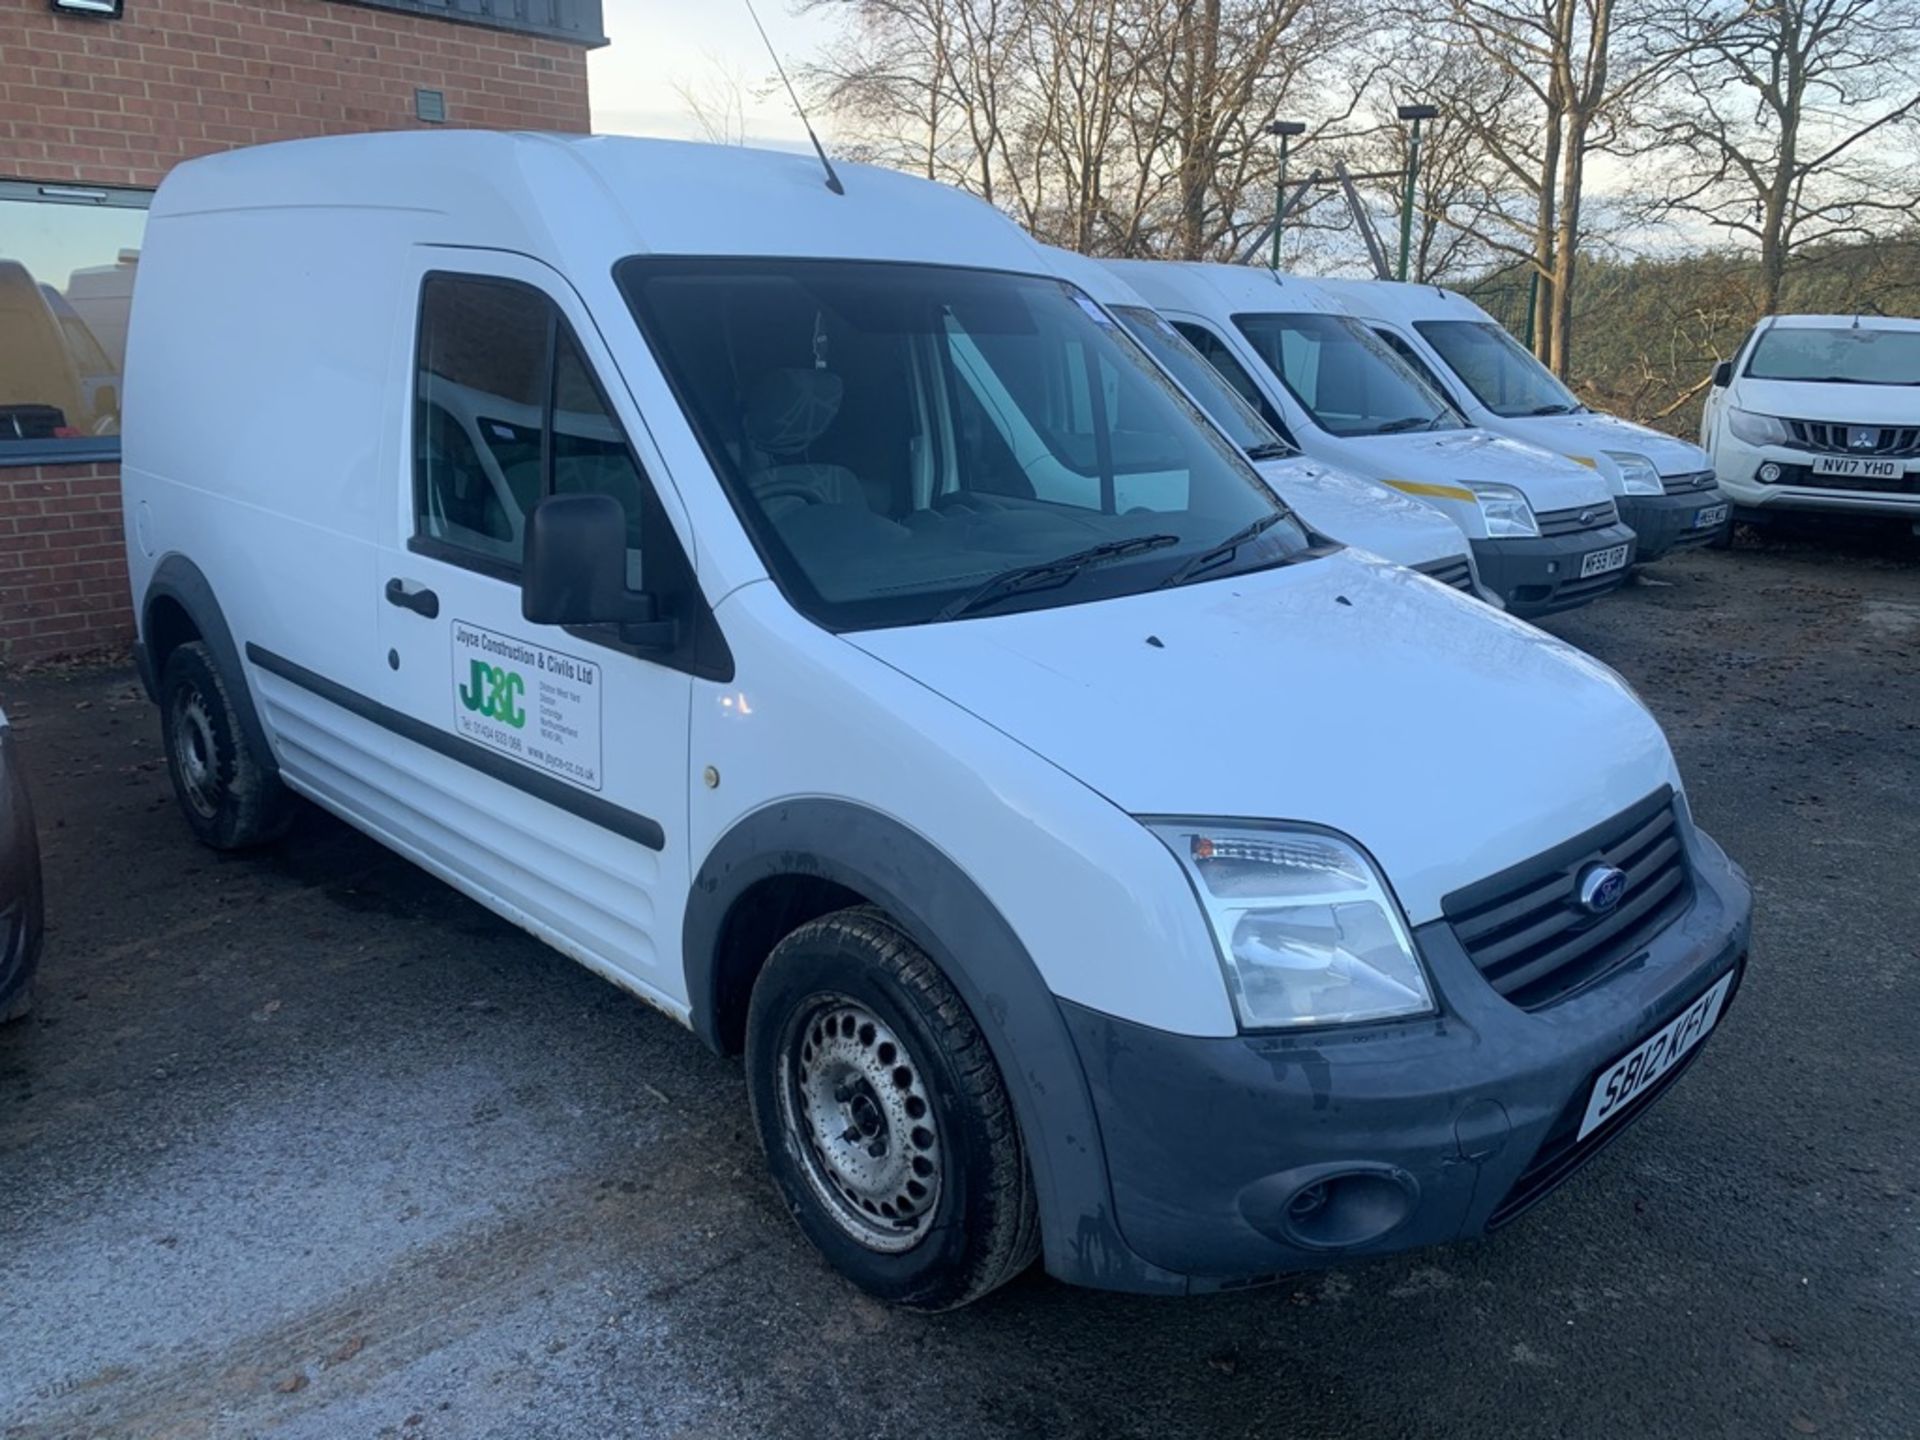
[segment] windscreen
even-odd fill
[[[1106,313],[1059,280],[942,267],[850,261],[633,259],[620,266],[620,284],[773,577],[800,610],[835,630],[918,623],[952,615],[970,593],[1014,569],[1060,562],[1099,546],[1118,551],[1010,595],[997,610],[1067,604],[1152,588],[1262,520],[1267,527],[1211,576],[1276,563],[1306,550],[1309,540],[1233,449]]]
[[[1344,437],[1459,428],[1462,423],[1457,413],[1365,326],[1348,316],[1306,312],[1235,315],[1233,320],[1262,359],[1312,417],[1326,432]]]
[[[1222,375],[1158,313],[1145,307],[1117,306],[1112,311],[1129,333],[1251,457],[1263,459],[1296,453]]]
[[[1863,325],[1838,327],[1773,327],[1760,337],[1747,364],[1745,375],[1758,379],[1871,385],[1920,386],[1920,331],[1884,329]]]
[[[1557,378],[1503,328],[1492,321],[1415,321],[1415,327],[1454,373],[1492,413],[1504,417],[1541,416],[1574,413],[1582,408],[1581,403]]]

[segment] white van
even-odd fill
[[[1459,527],[1431,506],[1408,495],[1309,459],[1277,434],[1236,390],[1133,289],[1099,261],[1056,247],[1045,248],[1056,269],[1109,313],[1253,462],[1261,477],[1306,524],[1326,535],[1377,554],[1498,605],[1500,600],[1479,586],[1469,548]]]
[[[1711,454],[1722,490],[1754,519],[1793,510],[1908,517],[1920,528],[1920,320],[1877,316],[1788,315],[1763,318],[1730,359],[1715,367],[1702,418],[1702,443]]]
[[[1623,521],[1635,531],[1640,562],[1723,540],[1730,529],[1730,503],[1717,491],[1712,463],[1701,447],[1620,418],[1592,411],[1491,316],[1467,297],[1435,286],[1359,280],[1322,280],[1315,282],[1366,323],[1474,425],[1552,451],[1598,472],[1607,482]]]
[[[1469,538],[1482,581],[1517,615],[1533,618],[1586,603],[1622,585],[1636,551],[1635,536],[1620,520],[1605,483],[1595,473],[1545,451],[1475,428],[1318,284],[1263,269],[1220,264],[1114,261],[1109,267],[1144,297],[1250,401],[1269,424],[1306,454],[1418,497],[1446,513]]]
[[[930,1310],[968,1302],[1042,1255],[1053,1274],[1087,1284],[1176,1294],[1488,1231],[1514,1216],[1622,1130],[1698,1051],[1744,971],[1751,899],[1743,876],[1693,823],[1662,731],[1612,671],[1548,636],[1379,558],[1313,542],[1217,431],[1000,213],[949,188],[846,165],[836,194],[811,156],[633,140],[442,132],[299,141],[184,163],[154,198],[130,338],[124,496],[141,657],[187,824],[217,848],[267,841],[304,795],[744,1061],[751,1112],[786,1207],[832,1264],[876,1296]],[[1020,456],[989,414],[1011,402],[1047,450]],[[1439,712],[1479,763],[1411,742]]]

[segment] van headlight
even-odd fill
[[[1731,407],[1728,412],[1728,425],[1733,435],[1744,442],[1758,446],[1787,444],[1791,438],[1785,423],[1777,418]]]
[[[1604,451],[1605,455],[1618,466],[1625,494],[1652,495],[1662,494],[1664,489],[1658,470],[1649,458],[1635,453]]]
[[[1156,820],[1147,823],[1186,868],[1212,928],[1241,1027],[1255,1030],[1374,1021],[1434,1013],[1432,993],[1396,904],[1370,860],[1347,840],[1320,831],[1204,821]]]
[[[1490,538],[1537,537],[1540,532],[1533,512],[1524,494],[1513,486],[1485,482],[1461,481],[1473,492]]]

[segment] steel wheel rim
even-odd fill
[[[813,1192],[841,1230],[864,1247],[886,1254],[912,1249],[930,1230],[942,1191],[942,1149],[923,1067],[890,1026],[859,1002],[837,995],[818,998],[789,1030],[778,1063],[783,1121]]]
[[[217,752],[211,719],[204,697],[197,687],[189,685],[176,692],[171,719],[175,763],[183,791],[195,812],[209,819],[217,814],[220,783]]]

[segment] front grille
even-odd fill
[[[1859,475],[1847,476],[1815,474],[1809,466],[1782,464],[1780,477],[1774,481],[1756,480],[1760,483],[1828,490],[1912,495],[1920,494],[1920,470],[1909,470],[1892,477]]]
[[[1587,1075],[1558,1116],[1530,1162],[1487,1219],[1487,1231],[1498,1229],[1544,1198],[1622,1134],[1686,1072],[1708,1046],[1696,1043],[1675,1065],[1583,1141],[1576,1138],[1595,1084],[1619,1057],[1615,1057]],[[1722,977],[1717,974],[1684,1004],[1674,1008],[1668,1020],[1682,1013]],[[1738,992],[1745,964],[1741,965],[1720,1012],[1723,1018]],[[1649,1035],[1660,1027],[1649,1027]]]
[[[1665,494],[1681,494],[1714,489],[1717,477],[1712,469],[1684,474],[1660,477]]]
[[[1848,423],[1787,420],[1786,424],[1796,444],[1820,452],[1861,456],[1908,456],[1920,454],[1920,427],[1861,425]]]
[[[1611,526],[1617,522],[1617,512],[1612,499],[1587,505],[1537,513],[1536,517],[1541,535],[1547,537],[1576,533]]]
[[[1635,955],[1684,908],[1691,895],[1691,879],[1671,787],[1663,788],[1612,820],[1521,864],[1445,897],[1441,910],[1468,956],[1497,992],[1520,1008],[1538,1010],[1583,989]],[[1614,908],[1598,916],[1587,911],[1578,900],[1580,877],[1594,864],[1611,865],[1626,873],[1626,890]]]
[[[1474,590],[1471,564],[1467,557],[1461,556],[1427,563],[1416,567],[1420,572],[1448,586],[1470,593]]]

